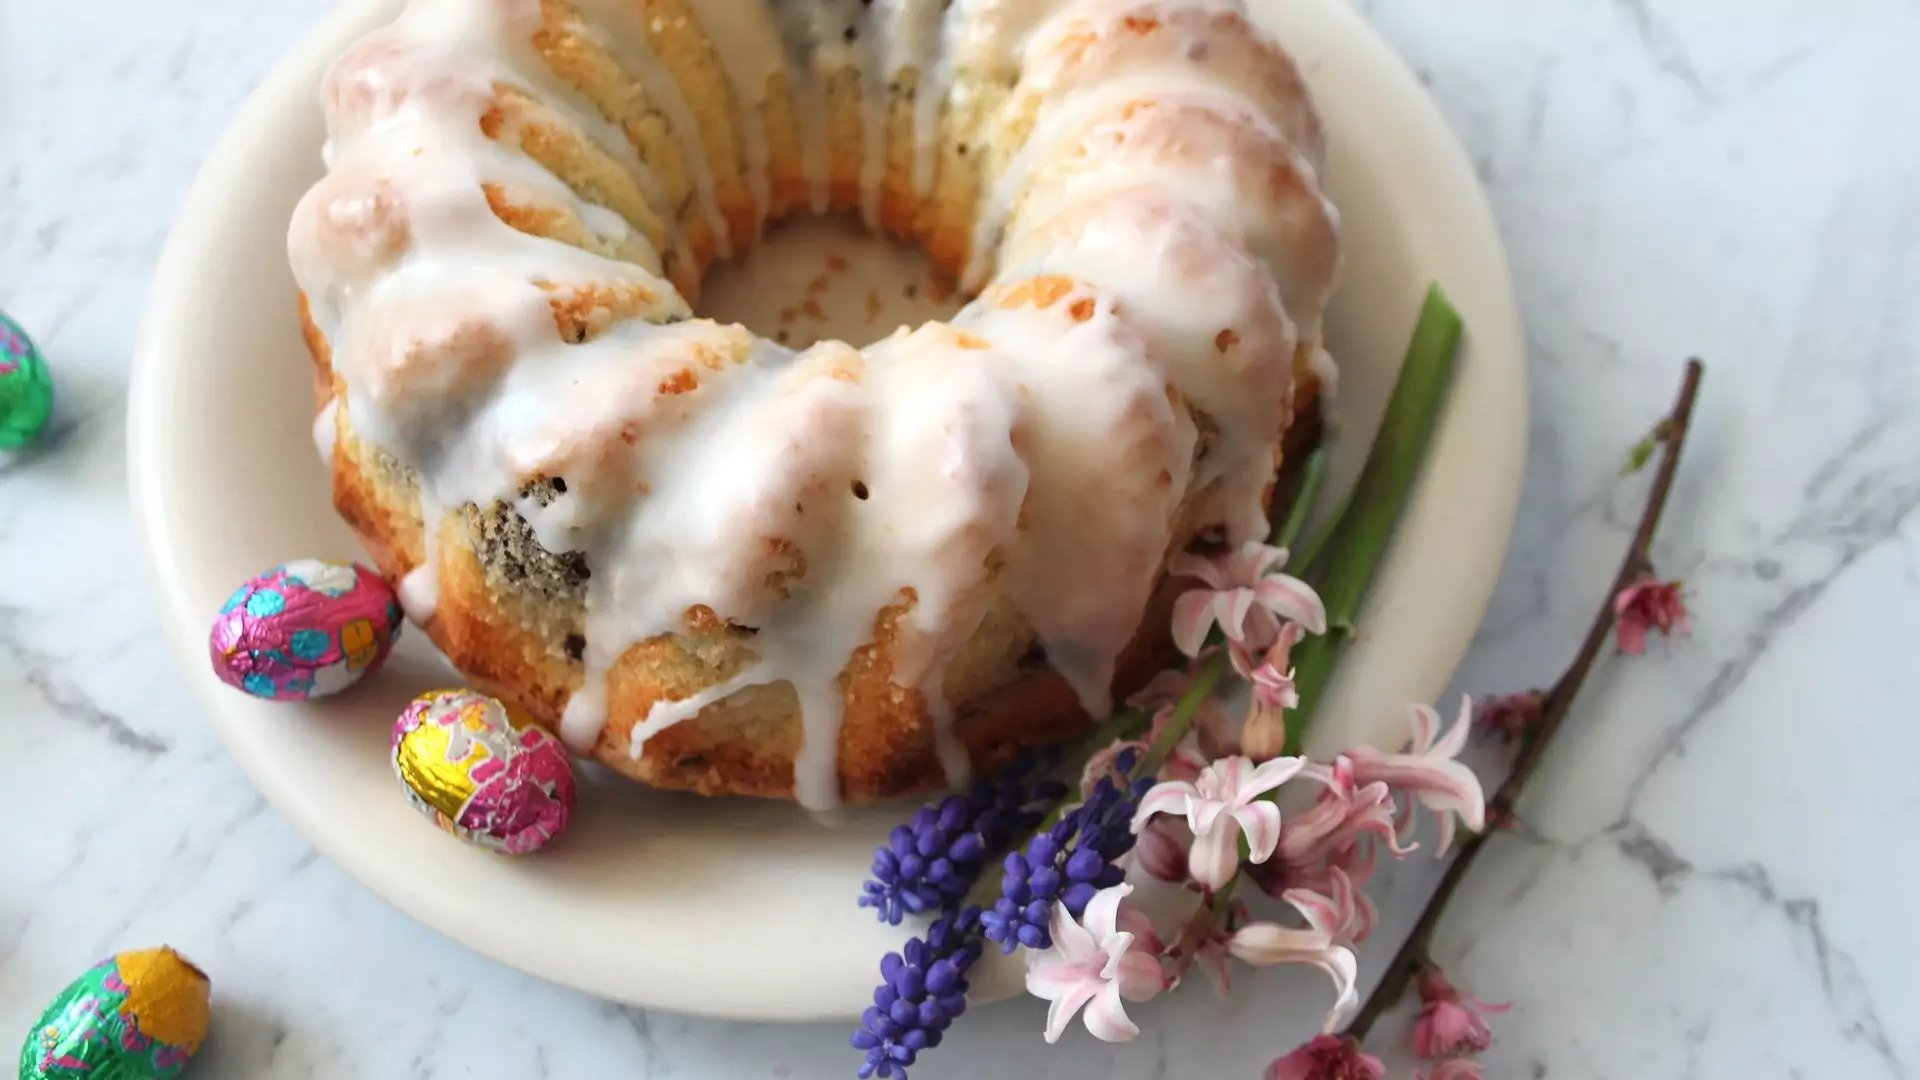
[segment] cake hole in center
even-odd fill
[[[924,252],[868,230],[855,215],[801,216],[778,224],[742,258],[714,264],[703,281],[698,314],[721,322],[738,322],[760,336],[799,350],[822,340],[841,340],[858,347],[888,336],[899,326],[915,327],[931,319],[946,319],[959,310],[965,298],[935,268]]]

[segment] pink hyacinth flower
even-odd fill
[[[1335,942],[1352,948],[1365,941],[1377,923],[1378,909],[1360,888],[1372,875],[1373,859],[1354,850],[1319,863],[1300,868],[1276,868],[1277,860],[1249,870],[1248,876],[1268,895],[1277,898],[1292,898],[1298,907],[1300,898],[1312,896],[1330,912],[1321,919],[1332,931]]]
[[[1121,1000],[1146,1001],[1165,989],[1166,979],[1154,949],[1158,940],[1136,941],[1152,931],[1140,913],[1122,910],[1121,901],[1132,892],[1132,886],[1123,884],[1098,891],[1085,907],[1082,922],[1076,922],[1063,904],[1055,902],[1051,920],[1052,945],[1048,949],[1027,951],[1027,992],[1051,1001],[1044,1038],[1054,1044],[1083,1006],[1086,1029],[1103,1041],[1116,1042],[1132,1040],[1139,1031],[1126,1014]]]
[[[1117,740],[1099,749],[1090,756],[1082,770],[1080,781],[1080,793],[1083,799],[1090,796],[1102,777],[1111,778],[1117,784],[1124,786],[1126,778],[1118,768],[1118,761],[1122,754],[1131,751],[1136,755],[1145,753],[1149,746],[1149,742],[1142,740]]]
[[[1193,782],[1169,781],[1154,785],[1142,798],[1131,827],[1138,834],[1156,814],[1184,815],[1194,838],[1188,856],[1190,876],[1209,890],[1219,890],[1233,877],[1240,863],[1238,840],[1243,832],[1247,838],[1250,862],[1258,864],[1270,857],[1278,843],[1282,822],[1278,806],[1259,797],[1289,781],[1307,764],[1303,757],[1276,758],[1257,765],[1244,756],[1234,755],[1212,762]]]
[[[1191,671],[1174,668],[1164,668],[1159,671],[1144,685],[1127,699],[1127,704],[1134,708],[1155,712],[1172,708],[1192,686],[1195,677]]]
[[[1263,704],[1278,709],[1297,708],[1300,699],[1294,679],[1294,669],[1290,659],[1291,650],[1304,636],[1305,630],[1301,623],[1289,622],[1282,627],[1261,661],[1245,676],[1251,684],[1251,694]]]
[[[1497,1015],[1507,1011],[1509,1005],[1489,1003],[1457,989],[1439,969],[1429,965],[1420,970],[1416,982],[1422,1006],[1415,1020],[1414,1042],[1417,1055],[1430,1060],[1479,1053],[1491,1046],[1494,1037],[1484,1015]]]
[[[1371,873],[1371,863],[1356,866],[1358,881],[1340,866],[1327,864],[1316,872],[1299,875],[1293,887],[1282,890],[1277,896],[1298,909],[1310,925],[1323,930],[1334,944],[1352,947],[1364,940],[1371,931],[1376,915],[1373,906],[1357,886]]]
[[[1386,1068],[1378,1057],[1364,1053],[1358,1044],[1349,1038],[1323,1033],[1270,1064],[1264,1074],[1264,1080],[1382,1080]]]
[[[1218,698],[1210,694],[1200,701],[1187,733],[1177,743],[1156,776],[1163,780],[1193,780],[1212,758],[1237,751],[1237,742],[1230,722]],[[1145,747],[1157,742],[1180,701],[1191,688],[1194,679],[1190,673],[1167,668],[1157,673],[1149,683],[1128,698],[1130,707],[1151,711],[1153,715],[1150,730],[1138,745]],[[1116,756],[1121,746],[1117,744],[1096,753],[1095,760]]]
[[[1267,921],[1252,922],[1235,931],[1226,942],[1227,951],[1236,958],[1257,967],[1266,967],[1284,964],[1306,964],[1319,968],[1333,981],[1336,1001],[1326,1014],[1323,1030],[1330,1032],[1342,1026],[1358,1005],[1356,956],[1349,948],[1335,943],[1326,927],[1314,925],[1310,916],[1308,928],[1291,928]]]
[[[1188,843],[1182,838],[1176,836],[1170,823],[1163,820],[1148,823],[1139,833],[1131,855],[1134,864],[1152,877],[1164,882],[1179,884],[1188,880]]]
[[[1311,765],[1302,775],[1326,783],[1312,808],[1286,821],[1277,849],[1281,860],[1292,866],[1307,866],[1339,851],[1354,848],[1364,836],[1373,836],[1384,842],[1395,855],[1405,855],[1413,849],[1400,844],[1395,821],[1395,806],[1391,790],[1385,782],[1375,781],[1362,785],[1338,779],[1351,776],[1352,760],[1343,754],[1332,769]]]
[[[1656,631],[1666,637],[1687,636],[1690,632],[1689,612],[1685,604],[1680,581],[1663,582],[1644,572],[1614,598],[1614,609],[1617,617],[1616,640],[1621,651],[1633,655],[1644,654],[1648,631]]]
[[[1332,868],[1328,881],[1331,896],[1302,888],[1284,890],[1279,897],[1294,906],[1307,924],[1305,928],[1288,928],[1272,922],[1247,922],[1243,913],[1234,930],[1220,942],[1226,953],[1251,965],[1307,964],[1321,969],[1333,982],[1337,999],[1325,1018],[1325,1029],[1331,1031],[1344,1024],[1358,1004],[1356,957],[1350,946],[1371,927],[1371,905],[1366,905],[1368,914],[1360,915],[1357,893],[1343,872]],[[1225,992],[1226,972],[1211,973]],[[1202,949],[1201,962],[1211,960]]]
[[[1456,818],[1474,832],[1485,828],[1485,801],[1481,786],[1473,771],[1455,759],[1465,745],[1472,718],[1471,700],[1463,698],[1460,714],[1454,725],[1442,737],[1438,713],[1423,704],[1408,707],[1413,736],[1402,753],[1386,753],[1365,745],[1348,750],[1354,782],[1363,785],[1380,781],[1395,791],[1412,795],[1436,814],[1439,827],[1438,853],[1445,854],[1452,842]]]
[[[1278,636],[1282,619],[1294,620],[1316,634],[1325,632],[1326,614],[1320,598],[1308,584],[1279,572],[1289,555],[1286,549],[1251,542],[1234,551],[1210,558],[1184,554],[1169,561],[1170,574],[1202,580],[1206,587],[1185,592],[1176,601],[1173,611],[1173,635],[1176,646],[1188,656],[1198,656],[1213,625],[1217,622],[1227,640],[1254,651],[1266,649]]]
[[[1291,650],[1303,636],[1304,628],[1298,623],[1290,622],[1283,625],[1275,641],[1261,661],[1242,673],[1250,684],[1249,704],[1240,735],[1240,750],[1255,761],[1264,761],[1283,754],[1287,740],[1286,711],[1298,707],[1300,701],[1290,657]],[[1230,643],[1229,648],[1237,669],[1244,664],[1240,646]]]

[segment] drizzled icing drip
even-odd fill
[[[313,425],[313,436],[317,453],[323,466],[331,470],[337,438],[338,406],[338,399],[330,397],[316,415]]]
[[[404,613],[416,624],[424,626],[432,620],[437,612],[439,597],[438,535],[444,512],[423,493],[421,497],[421,519],[423,523],[422,560],[401,579],[397,592]]]
[[[741,144],[745,178],[753,200],[753,221],[764,224],[771,208],[770,144],[766,106],[771,84],[788,69],[780,31],[763,0],[702,0],[699,11],[701,28],[713,44],[713,51],[726,75],[739,113],[735,125]]]
[[[800,127],[802,168],[811,197],[811,207],[817,213],[829,209],[829,180],[827,122],[828,111],[825,78],[828,73],[816,60],[820,30],[815,17],[815,7],[805,0],[790,3],[776,2],[768,5],[779,23],[787,62],[788,86]]]
[[[717,252],[722,258],[732,254],[728,225],[719,207],[715,181],[701,132],[685,96],[649,46],[640,6],[628,0],[573,0],[582,11],[605,26],[608,32],[595,36],[627,70],[637,73],[649,100],[668,117],[693,183],[692,195],[717,244]]]
[[[593,750],[617,707],[637,757],[651,737],[713,706],[732,710],[791,697],[801,721],[794,792],[810,808],[839,799],[838,745],[856,670],[918,695],[936,758],[956,782],[969,767],[948,694],[948,668],[996,611],[1011,607],[1090,714],[1108,711],[1114,671],[1167,556],[1197,528],[1222,525],[1231,539],[1257,530],[1278,436],[1287,420],[1293,354],[1338,271],[1332,214],[1313,182],[1319,147],[1271,89],[1191,62],[1242,31],[1181,0],[1131,5],[1133,41],[1105,35],[1124,6],[1107,0],[877,0],[872,5],[705,0],[693,4],[737,106],[732,133],[698,132],[691,102],[664,78],[633,12],[610,0],[575,0],[611,54],[638,71],[683,148],[698,212],[725,244],[727,213],[703,138],[735,138],[757,222],[776,188],[767,116],[781,84],[800,132],[800,169],[816,206],[828,202],[828,88],[858,74],[858,206],[875,221],[890,187],[931,196],[941,141],[1020,137],[980,178],[970,255],[985,291],[950,321],[898,332],[861,350],[831,341],[798,352],[691,315],[661,268],[691,256],[677,224],[656,239],[589,184],[562,181],[488,128],[502,83],[527,88],[659,204],[660,180],[591,104],[546,72],[528,43],[543,14],[535,0],[414,0],[398,22],[355,48],[327,79],[330,173],[299,206],[290,233],[291,260],[344,384],[344,429],[406,465],[418,487],[424,557],[400,587],[410,617],[426,622],[438,604],[439,531],[468,506],[509,505],[548,552],[576,553],[586,563],[583,677],[565,706],[560,733],[577,752]],[[669,701],[624,672],[637,649],[693,665],[691,647],[720,634],[738,646]],[[888,174],[894,87],[916,85],[905,176]],[[565,244],[507,224],[500,194],[579,231]],[[1138,106],[1176,100],[1188,113]]]

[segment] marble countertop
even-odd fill
[[[1905,1077],[1920,1073],[1920,984],[1910,910],[1920,866],[1897,838],[1920,808],[1911,766],[1920,750],[1920,303],[1920,8],[1881,1],[1634,0],[1557,6],[1381,0],[1362,6],[1419,70],[1474,157],[1509,245],[1532,360],[1531,455],[1517,534],[1500,589],[1454,690],[1480,694],[1549,681],[1570,654],[1625,542],[1645,482],[1616,476],[1621,452],[1666,405],[1686,354],[1710,362],[1704,408],[1655,554],[1664,573],[1686,578],[1697,614],[1693,639],[1603,666],[1513,832],[1500,837],[1442,928],[1436,950],[1462,983],[1513,1006],[1489,1059],[1495,1077]],[[216,1032],[194,1077],[846,1077],[845,1026],[746,1026],[614,1007],[495,966],[413,924],[324,861],[262,801],[202,721],[160,639],[129,525],[123,438],[127,361],[157,253],[198,164],[255,81],[328,6],[327,0],[99,0],[0,7],[0,304],[38,336],[60,379],[61,407],[44,454],[0,465],[0,1041],[18,1038],[60,985],[102,954],[168,940],[214,972]],[[914,1077],[1250,1077],[1305,1033],[1315,981],[1287,975],[1253,981],[1223,1006],[1200,986],[1138,1011],[1147,1033],[1135,1044],[1044,1046],[1037,1002],[981,1008]],[[1385,926],[1363,957],[1377,971],[1431,872],[1395,879]]]

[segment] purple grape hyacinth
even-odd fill
[[[1042,808],[1056,803],[1068,793],[1065,785],[1035,778],[1047,759],[1028,755],[993,777],[975,783],[966,793],[950,795],[937,804],[922,807],[909,823],[894,827],[886,844],[879,846],[859,906],[875,908],[880,920],[897,926],[905,916],[953,909],[974,885],[985,865],[1018,835],[1034,828],[1043,818]]]
[[[1052,828],[1033,837],[1025,851],[1006,855],[1001,897],[982,915],[983,933],[1010,954],[1019,945],[1040,950],[1052,945],[1049,927],[1053,902],[1061,902],[1077,919],[1097,891],[1121,883],[1125,872],[1114,862],[1133,848],[1136,839],[1130,827],[1136,804],[1154,782],[1150,777],[1119,783],[1110,775],[1101,777],[1086,800],[1066,813]],[[1128,750],[1115,762],[1116,772],[1123,776],[1136,764],[1135,752]]]
[[[966,1010],[967,972],[981,954],[981,909],[972,906],[934,921],[924,938],[909,940],[900,952],[888,953],[879,966],[884,980],[874,993],[874,1005],[864,1011],[861,1026],[852,1033],[850,1044],[867,1055],[857,1072],[859,1079],[908,1080],[907,1067],[914,1064],[920,1051],[938,1046],[947,1027]]]

